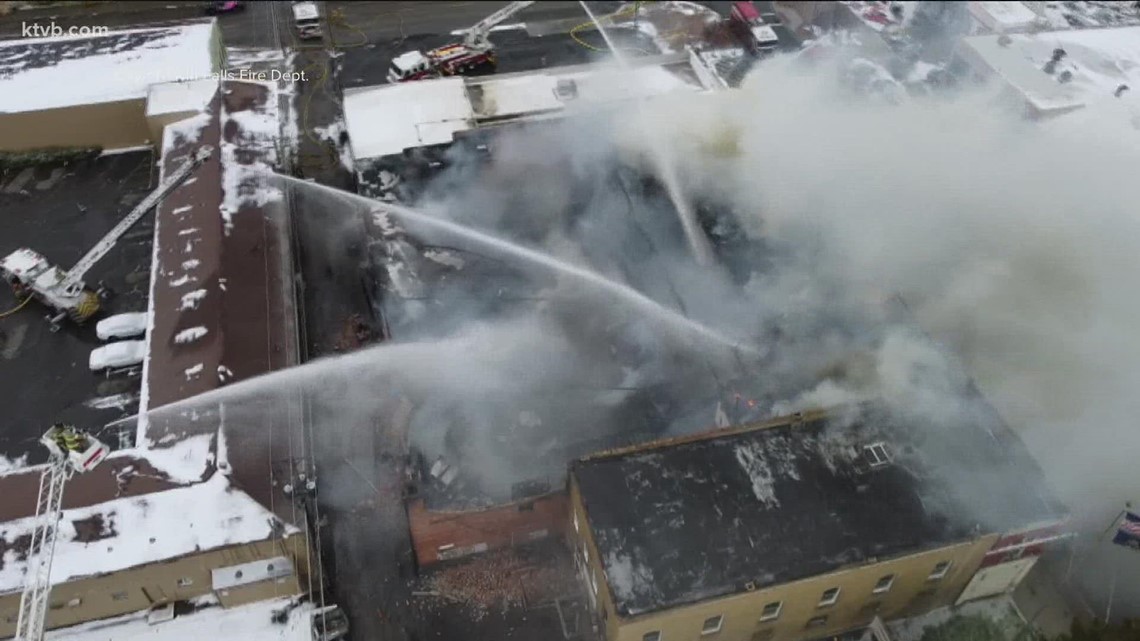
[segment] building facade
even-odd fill
[[[954,496],[905,440],[903,433],[877,424],[881,417],[871,415],[851,426],[818,413],[664,441],[587,457],[571,466],[569,539],[596,623],[607,641],[654,641],[707,638],[728,641],[791,641],[826,637],[867,628],[876,617],[886,621],[1012,589],[1013,566],[1003,565],[1001,581],[976,582],[980,569],[1009,562],[1009,526],[960,512]],[[1055,524],[1064,521],[1063,508],[1040,490],[1040,470],[1013,454],[1009,482],[995,492],[1016,520]],[[977,596],[965,593],[972,584]]]

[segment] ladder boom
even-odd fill
[[[54,456],[41,474],[37,505],[37,521],[29,544],[27,577],[21,597],[15,637],[16,641],[42,641],[51,589],[51,571],[58,530],[58,523],[61,517],[61,506],[64,486],[74,471],[65,456]]]
[[[192,171],[208,158],[213,150],[211,146],[205,145],[200,148],[152,192],[147,196],[126,216],[121,220],[70,269],[61,284],[64,289],[81,283],[87,272],[112,249],[116,242],[164,197],[189,177]]]
[[[493,13],[472,27],[468,32],[463,43],[468,47],[479,48],[485,45],[489,33],[491,29],[520,11],[534,4],[534,1],[516,1]]]

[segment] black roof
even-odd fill
[[[1016,436],[994,414],[974,414],[972,422],[932,429],[877,406],[863,406],[843,416],[821,414],[708,434],[580,460],[572,466],[619,615],[630,616],[745,590],[746,582],[761,588],[831,571],[846,565],[938,547],[986,533],[1000,532],[1064,518],[1065,510],[1046,488],[1043,474]],[[885,442],[892,462],[873,467],[866,446]]]

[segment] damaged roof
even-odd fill
[[[90,36],[68,36],[0,41],[0,90],[6,98],[0,112],[12,113],[145,98],[150,84],[208,77],[216,71],[214,48],[214,21],[210,20],[169,26],[125,30]]]
[[[951,430],[933,429],[894,416],[880,408],[867,407],[857,417],[816,415],[721,431],[599,455],[575,462],[571,467],[619,615],[631,616],[743,591],[748,582],[760,588],[829,572],[844,566],[970,540],[980,533],[993,533],[1064,518],[1065,511],[1045,486],[1043,473],[1005,424],[987,419]],[[866,447],[884,442],[890,462],[877,465]]]

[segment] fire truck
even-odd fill
[[[35,298],[52,310],[48,318],[53,332],[57,331],[65,317],[76,323],[86,322],[99,311],[106,292],[104,288],[92,289],[85,284],[84,278],[89,270],[114,248],[116,242],[165,196],[189,178],[196,168],[209,157],[213,149],[210,145],[204,145],[189,158],[91,248],[70,270],[65,271],[49,262],[43,255],[29,248],[20,248],[0,260],[0,276],[7,282],[18,299]]]
[[[494,48],[487,37],[493,28],[536,2],[532,1],[513,2],[492,14],[469,29],[463,41],[446,45],[425,52],[409,51],[393,59],[388,74],[388,80],[393,83],[445,76],[468,75],[493,71],[497,64]]]

